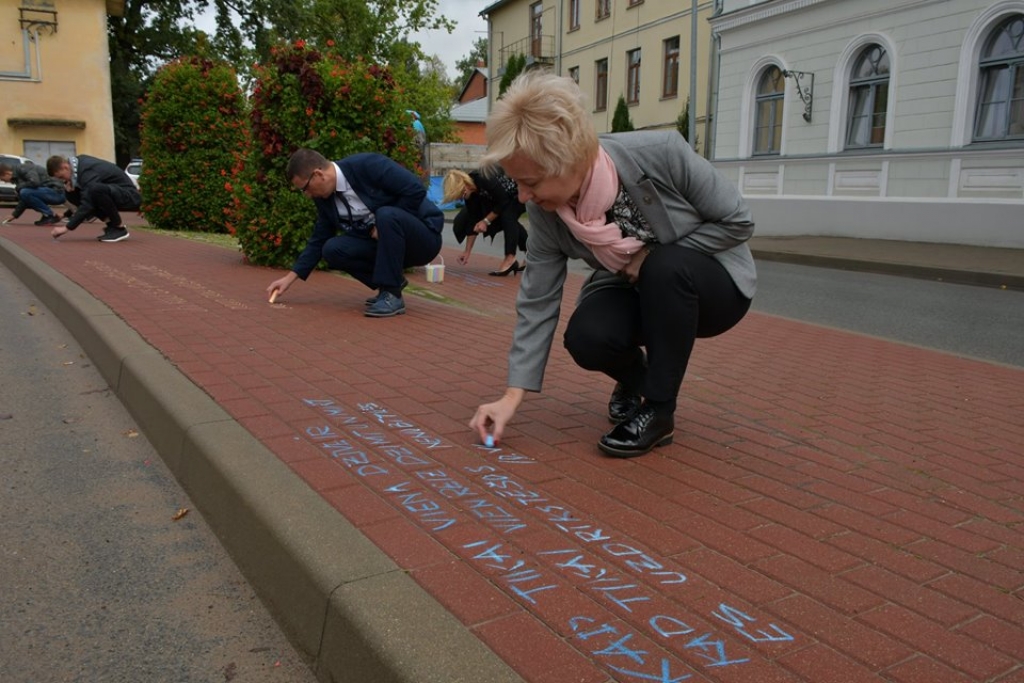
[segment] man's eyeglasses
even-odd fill
[[[299,191],[301,193],[306,193],[314,175],[316,174],[316,170],[314,170],[309,177],[305,183]]]

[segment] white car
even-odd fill
[[[15,187],[13,183],[0,182],[0,204],[14,204],[18,201]],[[16,155],[0,154],[0,163],[9,166],[15,170],[26,162],[31,163],[30,159]]]
[[[133,159],[125,168],[126,173],[132,181],[137,189],[139,189],[139,177],[142,171],[142,159]]]

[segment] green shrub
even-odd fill
[[[141,133],[141,152],[144,162],[140,185],[143,202],[142,209],[151,225],[159,229],[219,232],[227,231],[226,210],[232,203],[231,185],[226,182],[248,153],[249,137],[246,103],[233,69],[225,64],[198,57],[189,57],[170,62],[157,72],[143,107]]]
[[[611,132],[622,132],[633,131],[634,127],[630,116],[628,106],[625,100],[624,96],[620,95],[616,108],[613,115]]]
[[[499,82],[499,97],[504,94],[507,89],[515,79],[519,75],[526,69],[527,63],[526,55],[517,53],[510,56],[507,61],[505,66],[505,70]]]
[[[303,40],[291,45],[272,48],[270,61],[255,68],[256,81],[252,99],[252,153],[248,162],[238,166],[230,181],[235,195],[229,226],[238,239],[247,261],[259,265],[289,267],[305,245],[315,219],[314,203],[294,190],[285,174],[288,159],[295,150],[307,146],[334,160],[358,152],[381,152],[418,174],[418,154],[403,92],[387,69],[361,59],[347,62],[338,57],[307,48]]]
[[[688,139],[689,133],[689,124],[690,118],[689,114],[690,106],[690,100],[688,96],[683,109],[677,118],[676,125],[677,129],[684,138]],[[698,149],[700,142],[699,135],[695,132],[693,141],[689,141],[694,149]]]

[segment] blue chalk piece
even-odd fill
[[[493,435],[489,434],[485,437],[484,445],[489,448],[494,447],[494,439]]]

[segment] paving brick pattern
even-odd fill
[[[406,316],[379,321],[362,316],[366,288],[347,278],[318,272],[269,306],[262,291],[278,272],[246,265],[230,250],[136,230],[126,243],[98,244],[89,225],[55,243],[42,228],[13,225],[2,233],[105,302],[412,576],[528,681],[538,683],[628,681],[889,682],[1024,681],[1024,371],[754,313],[723,338],[698,342],[678,409],[676,443],[633,461],[603,459],[594,445],[608,426],[604,411],[611,381],[576,368],[557,342],[552,352],[543,394],[528,398],[500,445],[490,450],[477,443],[466,425],[478,404],[496,398],[503,388],[517,279],[486,277],[496,263],[480,255],[468,269],[449,264],[444,284],[428,284],[420,270],[410,275]],[[563,322],[582,280],[570,274]]]

